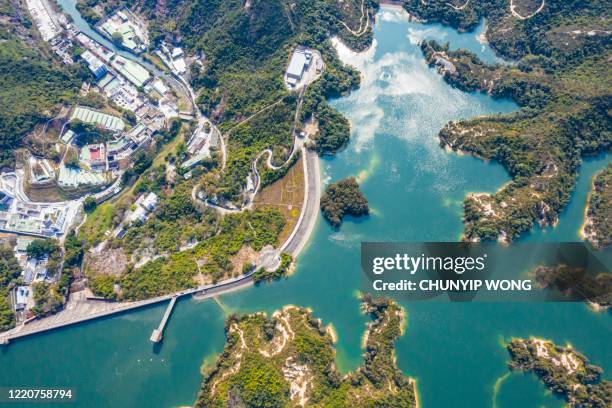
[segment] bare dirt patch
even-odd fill
[[[122,248],[111,249],[109,248],[98,252],[98,251],[93,252],[91,251],[87,253],[86,261],[86,270],[88,274],[99,275],[109,275],[118,276],[125,272],[127,266],[128,260],[126,255]]]
[[[258,258],[258,253],[253,249],[249,246],[243,246],[240,251],[231,257],[230,260],[233,266],[232,272],[232,276],[238,276],[242,274],[242,270],[243,266],[249,263],[251,264],[255,264]]]

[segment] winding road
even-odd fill
[[[359,37],[367,32],[369,25],[369,14],[365,7],[365,0],[362,0],[361,5],[361,16],[359,22],[361,22],[357,31],[352,30],[345,22],[341,21],[340,22],[350,33],[357,37]],[[362,24],[365,16],[365,26]]]
[[[538,9],[534,12],[526,16],[523,16],[519,14],[516,10],[516,5],[514,4],[514,0],[510,0],[510,11],[513,16],[521,20],[525,20],[529,19],[533,17],[542,11],[545,6],[545,0],[542,0],[542,2]]]

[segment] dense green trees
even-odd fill
[[[281,408],[286,406],[289,401],[289,386],[283,376],[282,371],[277,368],[263,357],[257,353],[253,353],[246,356],[237,374],[232,378],[230,386],[230,395],[234,395],[248,407],[267,408]]]
[[[33,292],[33,296],[35,304],[31,311],[38,316],[45,316],[60,311],[64,302],[64,298],[57,290],[56,286],[47,282],[36,282],[31,285]]]
[[[84,210],[88,213],[92,212],[96,209],[97,205],[97,201],[96,201],[95,197],[90,195],[91,196],[87,196],[83,203]]]
[[[18,282],[19,277],[21,273],[21,269],[10,247],[6,245],[0,244],[0,331],[7,330],[13,327],[15,323],[15,318],[12,306],[9,300],[9,295],[10,291]]]
[[[597,17],[606,7],[605,2],[547,2],[542,12],[527,20],[520,20],[494,5],[500,1],[470,3],[464,10],[458,11],[440,4],[425,7],[412,0],[405,7],[416,14],[466,29],[474,26],[473,14],[487,17],[487,38],[502,56],[520,58],[516,64],[486,64],[470,52],[463,50],[451,51],[448,46],[431,41],[422,42],[421,48],[430,65],[440,65],[441,58],[452,64],[452,68],[440,68],[446,81],[462,90],[486,92],[495,97],[511,98],[521,106],[520,112],[504,115],[496,115],[449,123],[439,133],[441,145],[472,153],[480,157],[499,161],[511,174],[514,180],[492,195],[469,195],[465,202],[465,240],[514,240],[538,222],[541,226],[554,225],[560,212],[570,199],[582,156],[609,150],[612,146],[610,109],[611,105],[610,71],[606,69],[611,50],[607,37],[598,35],[571,35],[599,29],[601,23]],[[520,8],[530,6],[525,2]]]
[[[333,226],[338,227],[342,223],[342,219],[345,215],[349,215],[357,217],[368,214],[368,204],[367,200],[360,190],[359,185],[354,177],[350,177],[329,185],[321,198],[320,206],[324,216]]]
[[[598,173],[594,178],[593,183],[593,189],[589,196],[587,214],[587,223],[585,226],[585,234],[588,240],[598,249],[607,247],[612,244],[612,164],[608,164],[606,168]]]
[[[169,254],[148,262],[140,268],[130,267],[126,273],[117,279],[122,291],[121,299],[141,299],[177,291],[196,286],[195,276],[200,272],[206,277],[216,282],[228,275],[234,267],[230,258],[246,245],[259,252],[265,245],[277,245],[278,236],[285,225],[285,220],[278,210],[273,208],[257,208],[257,209],[236,214],[227,214],[218,225],[213,223],[205,236],[196,237],[201,241],[191,249],[177,252],[177,240],[173,233],[185,233],[171,224],[159,224],[153,220],[149,221],[142,227],[132,227],[124,239],[131,242],[148,236],[147,228],[155,228],[157,235],[154,239],[165,239],[174,247],[168,249]],[[195,228],[186,224],[180,228]],[[99,283],[108,285],[108,280]],[[124,247],[129,250],[129,242]],[[100,289],[100,293],[108,293]],[[166,239],[166,232],[170,234]]]
[[[45,256],[48,256],[60,250],[57,240],[48,238],[49,239],[36,239],[30,242],[27,248],[26,252],[29,258],[41,259]]]
[[[586,357],[569,347],[560,347],[549,341],[531,338],[527,339],[513,338],[506,346],[511,358],[509,365],[512,370],[530,371],[534,372],[548,388],[557,394],[562,395],[573,406],[603,408],[612,405],[612,381],[602,380],[603,368],[590,364]],[[573,370],[568,369],[566,363],[559,363],[559,361],[566,361],[573,366]]]

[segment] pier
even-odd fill
[[[0,334],[0,345],[6,345],[13,340],[72,325],[130,311],[170,300],[174,307],[175,298],[186,296],[194,296],[198,299],[205,299],[217,295],[237,290],[252,284],[254,270],[244,275],[235,278],[231,278],[216,284],[205,285],[141,301],[121,302],[106,302],[98,300],[89,300],[80,294],[73,294],[70,301],[62,311],[48,317],[35,319],[25,324],[21,324],[14,328]]]
[[[178,296],[173,296],[170,301],[168,305],[161,321],[158,327],[154,329],[151,335],[150,340],[155,343],[158,343],[162,340],[165,327],[171,314],[177,299],[178,299]]]

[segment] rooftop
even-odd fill
[[[287,69],[287,75],[289,76],[301,78],[308,61],[305,52],[301,50],[296,50],[293,54],[290,61],[289,65]]]
[[[71,121],[77,119],[87,123],[92,123],[114,131],[120,131],[125,128],[125,124],[121,118],[103,113],[93,109],[85,107],[77,106],[74,111],[71,117]]]
[[[150,73],[143,67],[139,64],[119,55],[117,55],[114,59],[111,64],[122,75],[129,81],[138,87],[143,86],[150,78]]]

